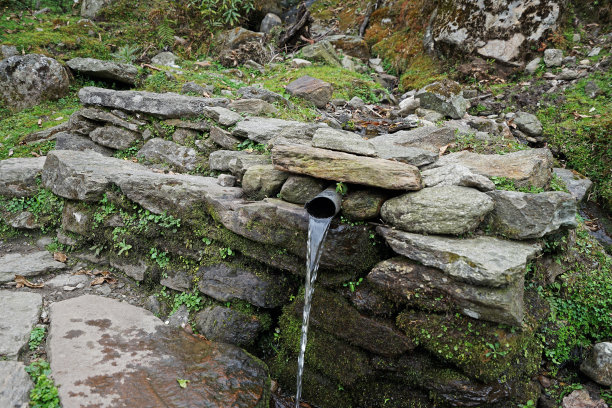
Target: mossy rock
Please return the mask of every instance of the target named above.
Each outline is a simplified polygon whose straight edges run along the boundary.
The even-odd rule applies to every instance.
[[[487,383],[497,381],[508,384],[512,387],[518,384],[528,382],[530,377],[537,372],[542,358],[542,347],[536,335],[534,325],[522,328],[524,330],[507,329],[500,325],[495,325],[456,314],[438,315],[412,311],[405,311],[398,316],[397,323],[412,339],[441,360],[451,364],[470,377]]]

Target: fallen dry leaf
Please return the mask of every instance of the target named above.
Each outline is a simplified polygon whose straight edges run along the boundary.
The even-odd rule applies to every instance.
[[[67,257],[64,253],[60,252],[55,252],[53,255],[54,259],[59,262],[65,263],[67,261]]]
[[[31,288],[40,288],[45,287],[43,283],[39,284],[35,284],[27,280],[24,276],[20,275],[15,275],[15,282],[17,283],[16,288],[28,287]]]
[[[42,127],[42,119],[38,119],[38,122],[37,123],[39,127]]]
[[[93,276],[92,272],[90,270],[82,269],[72,274],[75,275],[84,275]]]
[[[439,151],[439,155],[440,157],[443,156],[447,149],[449,148],[450,144],[447,144],[447,145],[440,147]]]
[[[117,279],[116,279],[111,276],[97,276],[90,284],[90,286],[94,286],[103,284],[104,283],[113,284],[117,283]]]

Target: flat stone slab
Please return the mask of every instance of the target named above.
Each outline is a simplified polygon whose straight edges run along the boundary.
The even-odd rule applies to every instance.
[[[53,255],[46,251],[38,251],[25,254],[15,253],[10,253],[0,257],[0,283],[4,283],[13,281],[16,275],[21,275],[25,277],[37,276],[48,272],[60,270],[66,268],[65,264],[54,260]]]
[[[0,195],[11,197],[25,197],[34,195],[38,190],[39,186],[36,182],[36,177],[41,174],[46,158],[47,157],[39,157],[35,158],[13,158],[0,161]]]
[[[427,301],[436,303],[441,297],[450,299],[459,309],[463,314],[473,318],[512,325],[520,326],[524,315],[523,300],[524,286],[523,279],[518,279],[515,283],[503,288],[492,288],[473,285],[458,281],[451,278],[441,270],[421,265],[404,257],[397,257],[383,261],[374,267],[367,277],[369,281],[388,297],[399,304],[411,305],[410,301]]]
[[[165,118],[181,118],[196,117],[202,115],[205,107],[214,106],[227,106],[228,100],[224,98],[208,98],[187,96],[174,93],[156,93],[141,91],[118,91],[94,87],[84,87],[79,91],[78,95],[82,104],[98,106],[148,114],[158,117]]]
[[[322,123],[307,123],[273,118],[251,117],[238,123],[232,133],[234,137],[253,140],[258,143],[267,144],[276,139],[302,140],[310,142],[315,132],[320,128],[327,128],[329,125]]]
[[[451,277],[456,280],[479,286],[498,287],[505,287],[521,279],[525,272],[526,265],[541,249],[541,244],[532,244],[503,240],[491,237],[482,237],[467,239],[461,239],[436,236],[428,236],[399,231],[384,227],[378,227],[377,231],[383,236],[394,251],[399,254],[428,266],[439,268]]]
[[[576,228],[577,224],[576,217],[577,208],[575,199],[570,194],[557,191],[546,192],[535,194],[510,191],[497,190],[487,193],[495,202],[495,208],[491,215],[492,230],[511,239],[531,239],[540,238],[564,228]]]
[[[225,126],[232,126],[244,119],[241,115],[226,108],[220,107],[206,107],[203,112],[205,116],[215,121],[220,125]]]
[[[144,166],[125,160],[105,157],[93,152],[51,151],[48,156],[43,173],[43,184],[57,195],[74,200],[85,201],[98,201],[113,183],[119,186],[129,199],[138,203],[148,210],[158,214],[168,210],[181,211],[191,208],[195,203],[236,198],[243,195],[241,188],[219,186],[216,178],[177,174],[163,174],[152,171]]]
[[[467,167],[457,164],[453,164],[426,170],[421,172],[425,186],[428,187],[453,185],[476,188],[481,191],[488,191],[495,190],[495,185],[491,180],[484,176],[474,173]]]
[[[412,147],[419,148],[431,151],[435,153],[439,153],[439,149],[455,141],[456,137],[454,129],[447,127],[424,126],[416,129],[399,131],[395,133],[378,136],[369,140],[377,149],[381,149],[390,144],[398,145],[404,147]]]
[[[312,140],[312,146],[314,147],[349,153],[366,156],[376,156],[377,153],[374,147],[370,142],[359,135],[353,132],[346,131],[329,128],[321,128],[316,131]]]
[[[142,157],[150,161],[159,161],[167,163],[175,167],[181,171],[194,171],[199,163],[206,161],[199,158],[196,151],[192,148],[182,146],[174,142],[159,138],[153,138],[146,142],[144,146],[138,151],[137,156]]]
[[[517,187],[526,187],[530,185],[540,188],[546,187],[550,181],[553,157],[549,149],[544,148],[540,149],[531,149],[500,155],[488,155],[480,154],[464,151],[453,153],[443,156],[436,162],[427,168],[435,168],[453,164],[459,164],[470,169],[473,172],[488,177],[504,177],[514,181]]]
[[[201,340],[180,329],[168,327],[150,312],[126,303],[98,296],[87,295],[55,303],[50,307],[50,329],[47,345],[53,375],[63,408],[76,408],[91,406],[103,408],[160,406],[183,407],[267,407],[269,402],[269,378],[265,364],[235,346]],[[180,387],[177,379],[187,380],[185,389]]]
[[[422,183],[420,173],[417,167],[407,164],[383,159],[366,157],[305,146],[297,145],[278,145],[272,149],[272,160],[277,169],[294,173],[330,180],[346,182],[393,190],[418,190],[422,188]]]
[[[84,75],[102,79],[112,80],[125,83],[133,86],[138,75],[138,67],[129,64],[119,63],[91,58],[82,58],[78,57],[65,62],[72,70]]]
[[[8,408],[27,408],[29,405],[29,395],[30,391],[33,387],[33,383],[25,370],[25,366],[22,362],[10,361],[0,361],[0,406]]]
[[[18,292],[3,290],[0,293],[0,356],[3,356],[10,360],[16,360],[21,349],[28,344],[30,333],[35,324],[38,322],[42,306],[42,296],[36,293],[22,291]]]

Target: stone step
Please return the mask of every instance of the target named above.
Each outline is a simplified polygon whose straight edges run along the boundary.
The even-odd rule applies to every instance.
[[[0,195],[11,197],[25,197],[34,195],[38,190],[38,186],[36,179],[42,172],[46,157],[38,157],[36,158],[18,158],[8,159],[0,161]]]
[[[22,348],[28,344],[30,333],[36,323],[38,322],[42,305],[42,296],[36,293],[22,291],[18,292],[4,290],[0,290],[0,356],[9,360],[16,360]]]
[[[24,408],[28,407],[30,391],[34,385],[25,370],[25,366],[22,362],[6,361],[0,361],[0,406],[10,408]]]
[[[222,406],[263,408],[269,405],[269,378],[266,364],[235,346],[203,340],[191,335],[179,328],[168,327],[150,312],[123,302],[92,295],[86,295],[52,304],[50,308],[50,330],[47,346],[53,377],[58,388],[60,400],[64,408],[74,408],[93,405],[104,408],[122,406],[130,407],[167,406],[185,408],[197,406]],[[178,380],[185,380],[185,388],[181,387]]]
[[[37,276],[48,272],[60,270],[66,268],[65,264],[54,260],[53,255],[48,252],[43,250],[34,252],[24,253],[10,253],[0,256],[0,283],[10,282],[14,280],[15,275],[21,275],[25,277]]]

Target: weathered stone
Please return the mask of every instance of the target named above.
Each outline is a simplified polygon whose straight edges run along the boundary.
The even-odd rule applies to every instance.
[[[182,292],[186,292],[190,290],[192,285],[193,278],[187,271],[183,270],[176,271],[167,271],[167,277],[163,277],[160,281],[160,284],[171,289]],[[187,319],[190,312],[187,310]]]
[[[213,126],[210,131],[209,136],[212,141],[218,145],[226,149],[234,149],[240,142],[240,140],[232,136],[231,133],[220,128],[215,126]]]
[[[566,81],[571,81],[583,76],[586,76],[586,72],[580,72],[572,69],[564,68],[557,76],[558,81],[559,80]]]
[[[454,142],[456,138],[454,130],[450,128],[446,127],[439,128],[431,126],[427,126],[405,131],[401,131],[391,134],[382,135],[368,140],[376,147],[381,145],[381,152],[384,146],[393,144],[405,147],[412,147],[429,150],[435,153],[439,153],[440,148]]]
[[[82,75],[100,79],[116,81],[131,85],[135,84],[138,74],[138,68],[129,64],[100,60],[92,58],[83,58],[77,57],[66,62],[66,63],[70,69]]]
[[[34,385],[25,370],[25,366],[22,362],[10,361],[0,361],[0,406],[10,408],[27,408],[29,405],[29,394]]]
[[[3,356],[10,360],[16,360],[20,351],[28,342],[31,330],[38,321],[42,305],[42,298],[40,294],[22,291],[18,292],[3,290],[0,293],[0,356]],[[0,257],[0,269],[4,266],[3,258],[7,257]],[[0,277],[4,273],[0,270]],[[0,280],[3,284],[7,280]],[[14,273],[20,274],[16,269]],[[10,279],[14,278],[14,274]]]
[[[6,212],[3,214],[0,213],[0,218],[4,219],[7,224],[16,229],[28,229],[32,230],[41,228],[45,225],[43,221],[38,219],[34,214],[29,211],[22,211],[18,212]]]
[[[211,125],[205,120],[199,121],[185,121],[178,119],[170,119],[163,122],[169,126],[173,126],[177,128],[183,129],[187,129],[196,131],[203,132],[207,131],[211,129]]]
[[[46,287],[55,288],[61,288],[67,286],[75,287],[80,284],[84,285],[89,284],[92,279],[88,276],[84,275],[63,274],[55,277],[44,282]]]
[[[436,168],[454,164],[460,164],[468,168],[473,172],[488,177],[504,177],[514,181],[517,187],[522,187],[533,186],[539,188],[543,188],[547,186],[551,177],[552,162],[553,158],[550,150],[544,148],[540,149],[534,149],[524,150],[503,155],[486,155],[463,151],[442,156],[438,161],[428,167],[431,168]]]
[[[435,123],[441,121],[445,119],[444,115],[436,111],[429,109],[418,108],[415,112],[417,116],[423,120],[423,121],[427,121],[433,123]]]
[[[333,93],[333,88],[331,84],[322,80],[305,75],[297,79],[286,86],[285,89],[290,95],[302,98],[313,103],[317,108],[324,108],[330,100]]]
[[[123,302],[97,296],[88,295],[53,303],[50,308],[51,327],[47,343],[52,373],[64,408],[75,408],[93,404],[101,406],[126,406],[135,407],[151,405],[152,401],[163,406],[190,407],[195,405],[267,408],[269,395],[269,378],[264,363],[234,346],[202,340],[188,334],[182,329],[167,327],[150,312]],[[180,388],[176,378],[188,381],[186,388]]]
[[[475,188],[481,191],[488,191],[495,190],[495,185],[491,180],[484,176],[474,173],[468,168],[459,164],[451,164],[445,166],[422,171],[421,173],[425,187],[444,186],[462,186]]]
[[[107,89],[92,87],[84,87],[79,91],[78,95],[82,104],[99,106],[119,109],[127,111],[143,113],[163,118],[182,118],[197,117],[202,115],[205,107],[214,106],[224,106],[228,104],[228,100],[224,98],[206,98],[181,95],[174,93],[156,93],[140,91],[116,91]]]
[[[358,221],[366,220],[378,217],[382,206],[386,198],[385,194],[379,191],[367,190],[358,190],[356,191],[351,191],[342,199],[342,213],[350,219]]]
[[[111,4],[115,0],[84,0],[81,6],[81,16],[85,18],[92,19],[96,18],[101,13],[101,9]]]
[[[553,173],[565,184],[571,195],[575,198],[577,202],[581,202],[590,190],[593,184],[591,180],[579,173],[573,170],[562,168],[554,168]]]
[[[89,135],[92,140],[98,144],[117,150],[123,150],[129,148],[135,141],[139,139],[139,134],[116,126],[105,126],[96,129]]]
[[[226,174],[220,174],[218,177],[218,184],[221,186],[227,187],[231,187],[235,186],[237,180],[235,176]]]
[[[518,127],[521,131],[530,136],[534,137],[538,137],[542,135],[543,129],[541,123],[535,115],[529,113],[523,112],[518,112],[515,117],[513,121]]]
[[[193,93],[199,96],[201,96],[206,92],[207,92],[206,88],[194,82],[189,81],[183,84],[182,89],[181,87],[181,92],[185,94],[189,93]]]
[[[412,96],[401,101],[399,105],[400,110],[398,114],[403,117],[414,113],[420,106],[420,99],[414,98],[416,97]]]
[[[512,239],[529,239],[540,238],[548,234],[553,233],[562,228],[573,228],[577,227],[576,216],[576,202],[570,194],[556,191],[535,194],[510,191],[497,190],[487,193],[495,202],[495,209],[491,214],[490,221],[494,231]]]
[[[563,57],[563,51],[559,49],[546,49],[544,52],[544,61],[547,67],[557,67],[562,65]]]
[[[562,408],[608,408],[608,404],[602,399],[593,399],[590,394],[588,390],[584,389],[575,390],[570,394],[564,397],[562,401]]]
[[[321,128],[327,128],[328,125],[321,123],[306,123],[295,121],[291,121],[273,118],[251,117],[238,123],[231,135],[236,137],[249,139],[262,144],[270,144],[276,139],[303,140],[310,143],[315,132]]]
[[[21,55],[13,56],[0,61],[0,104],[11,110],[17,111],[34,106],[46,100],[56,100],[67,94],[69,86],[69,78],[63,66],[57,60],[38,54]]]
[[[358,36],[342,35],[335,35],[325,38],[337,49],[342,50],[344,54],[366,61],[370,58],[370,54],[368,45],[364,39]]]
[[[215,306],[200,311],[195,317],[196,326],[199,332],[203,334],[209,340],[233,344],[242,347],[251,345],[256,339],[262,328],[260,321],[254,316],[248,315],[232,309],[219,306]]]
[[[242,187],[245,194],[253,199],[258,200],[268,197],[276,196],[280,191],[282,186],[290,175],[282,171],[276,170],[272,164],[266,165],[257,165],[249,167],[244,174],[242,181]]]
[[[294,68],[302,68],[307,67],[312,65],[312,62],[309,61],[304,59],[299,58],[295,58],[291,60],[291,67]]]
[[[281,95],[263,88],[251,86],[243,87],[238,90],[238,93],[245,99],[260,99],[270,103],[276,102],[280,102],[285,105],[289,105],[289,101]]]
[[[264,39],[264,34],[251,31],[241,27],[237,27],[233,29],[220,32],[216,35],[215,41],[217,49],[235,49],[244,44],[251,42],[258,42]]]
[[[515,64],[527,56],[532,47],[538,47],[558,26],[566,2],[555,0],[545,0],[537,2],[522,0],[515,2],[500,2],[491,4],[466,0],[456,0],[444,4],[444,7],[438,7],[437,13],[433,15],[426,33],[425,43],[427,49],[443,53],[448,56],[469,54],[475,52],[485,58],[492,58],[508,64]]]
[[[87,137],[69,132],[60,132],[55,135],[56,141],[55,150],[88,151],[92,151],[105,156],[113,156],[113,150],[104,146],[99,145]]]
[[[0,45],[0,60],[8,58],[14,56],[19,55],[19,53],[16,46],[8,45]]]
[[[118,258],[114,258],[110,260],[110,265],[114,268],[124,273],[128,276],[138,281],[143,281],[148,270],[149,269],[146,263],[142,260],[138,260],[138,262],[131,262]]]
[[[273,13],[267,13],[261,22],[259,31],[268,34],[274,27],[281,26],[282,22],[281,18],[277,15]]]
[[[515,242],[489,237],[483,237],[464,239],[422,235],[393,230],[383,227],[378,227],[377,231],[385,238],[387,242],[395,252],[428,266],[439,268],[455,280],[479,286],[504,287],[520,279],[525,273],[526,264],[541,250],[540,244],[532,244]]]
[[[82,209],[75,203],[67,201],[65,202],[62,214],[62,229],[66,231],[85,236],[90,233],[93,223],[93,219],[91,213]]]
[[[0,195],[8,197],[26,197],[34,195],[38,191],[39,187],[36,182],[36,178],[41,175],[46,157],[39,157],[35,158],[17,158],[7,159],[0,161]]]
[[[531,61],[527,64],[525,68],[526,72],[532,75],[536,72],[539,67],[542,60],[540,57],[536,57]]]
[[[200,267],[198,287],[201,292],[220,301],[230,301],[234,299],[242,299],[258,307],[271,308],[282,306],[286,302],[290,288],[287,280],[282,276],[272,275],[260,270],[249,270],[239,267],[233,267],[226,264],[217,264],[215,265]]]
[[[404,231],[431,234],[451,234],[458,235],[474,230],[483,220],[486,215],[493,210],[494,202],[487,195],[471,188],[455,186],[444,186],[438,187],[426,188],[417,192],[406,194],[386,201],[381,210],[381,216],[385,222]]]
[[[58,262],[53,259],[53,255],[46,251],[39,251],[25,254],[15,253],[10,253],[0,257],[0,283],[4,283],[13,281],[16,275],[21,275],[27,277],[37,276],[48,272],[60,270],[66,267],[65,263]]]
[[[138,121],[131,119],[127,120],[119,117],[111,113],[101,109],[91,108],[84,108],[77,111],[78,115],[90,120],[100,122],[109,123],[115,126],[118,126],[135,132],[139,132],[139,126],[144,124],[144,122]]]
[[[176,67],[176,60],[178,57],[171,52],[165,51],[155,55],[151,60],[152,65],[153,64],[165,66]]]
[[[317,288],[317,295],[313,297],[310,319],[311,325],[348,342],[353,345],[383,356],[392,356],[401,354],[409,350],[414,349],[415,345],[408,337],[395,331],[393,326],[359,314],[348,302],[339,295],[328,291],[322,288]],[[303,300],[299,299],[293,305],[294,315],[302,316]]]
[[[216,178],[176,174],[162,174],[154,172],[144,166],[124,160],[104,157],[92,152],[54,151],[49,153],[43,172],[43,184],[56,194],[69,199],[83,201],[98,201],[114,182],[128,198],[152,212],[159,214],[165,211],[180,212],[191,208],[197,203],[236,198],[242,195],[241,189],[218,186]]]
[[[215,121],[219,124],[223,126],[232,126],[234,125],[243,119],[242,116],[226,108],[220,107],[205,107],[203,110],[203,114],[207,117]]]
[[[302,205],[309,201],[325,189],[326,182],[311,177],[291,175],[282,186],[280,194],[283,200],[292,203]]]
[[[194,171],[198,165],[202,163],[202,160],[198,157],[197,153],[194,149],[178,145],[176,143],[159,138],[155,138],[146,142],[144,146],[138,151],[137,155],[151,161],[161,161],[172,165],[182,171]]]
[[[426,150],[418,147],[405,147],[401,145],[389,142],[378,141],[370,143],[375,146],[377,156],[384,159],[397,161],[419,167],[433,163],[438,159],[439,155],[430,150]]]
[[[596,382],[604,386],[612,386],[612,343],[608,342],[602,342],[594,345],[589,355],[582,363],[580,367],[580,370]]]
[[[179,127],[174,132],[172,135],[172,141],[181,145],[185,146],[195,142],[200,134],[198,131],[192,129]]]
[[[360,98],[356,96],[350,99],[347,104],[350,108],[355,109],[363,109],[365,106],[365,102]]]
[[[273,115],[278,113],[278,109],[270,103],[260,99],[238,99],[230,102],[229,107],[234,110],[238,112],[251,114],[256,116],[264,114]]]
[[[426,109],[430,109],[455,119],[461,119],[465,114],[469,103],[463,98],[461,85],[453,81],[446,79],[426,86],[414,96],[420,100],[420,106]]]
[[[418,169],[412,165],[375,158],[363,157],[340,152],[336,152],[299,145],[278,145],[272,149],[272,159],[276,168],[293,173],[308,175],[319,178],[365,185],[395,190],[421,190],[421,178]]]
[[[354,132],[339,130],[328,128],[321,128],[316,131],[312,140],[312,146],[314,147],[349,153],[366,156],[376,156],[377,153],[374,147],[370,142]]]
[[[329,65],[336,66],[340,66],[341,64],[340,58],[334,48],[329,41],[324,40],[304,47],[301,50],[302,56],[309,60],[323,62]]]
[[[391,300],[407,306],[417,305],[421,302],[443,303],[436,301],[443,297],[448,297],[446,301],[457,306],[462,313],[470,317],[494,322],[520,326],[523,318],[523,279],[519,278],[505,288],[491,288],[467,284],[450,278],[441,270],[424,266],[402,257],[397,257],[380,262],[367,276],[367,280],[370,282]]]

